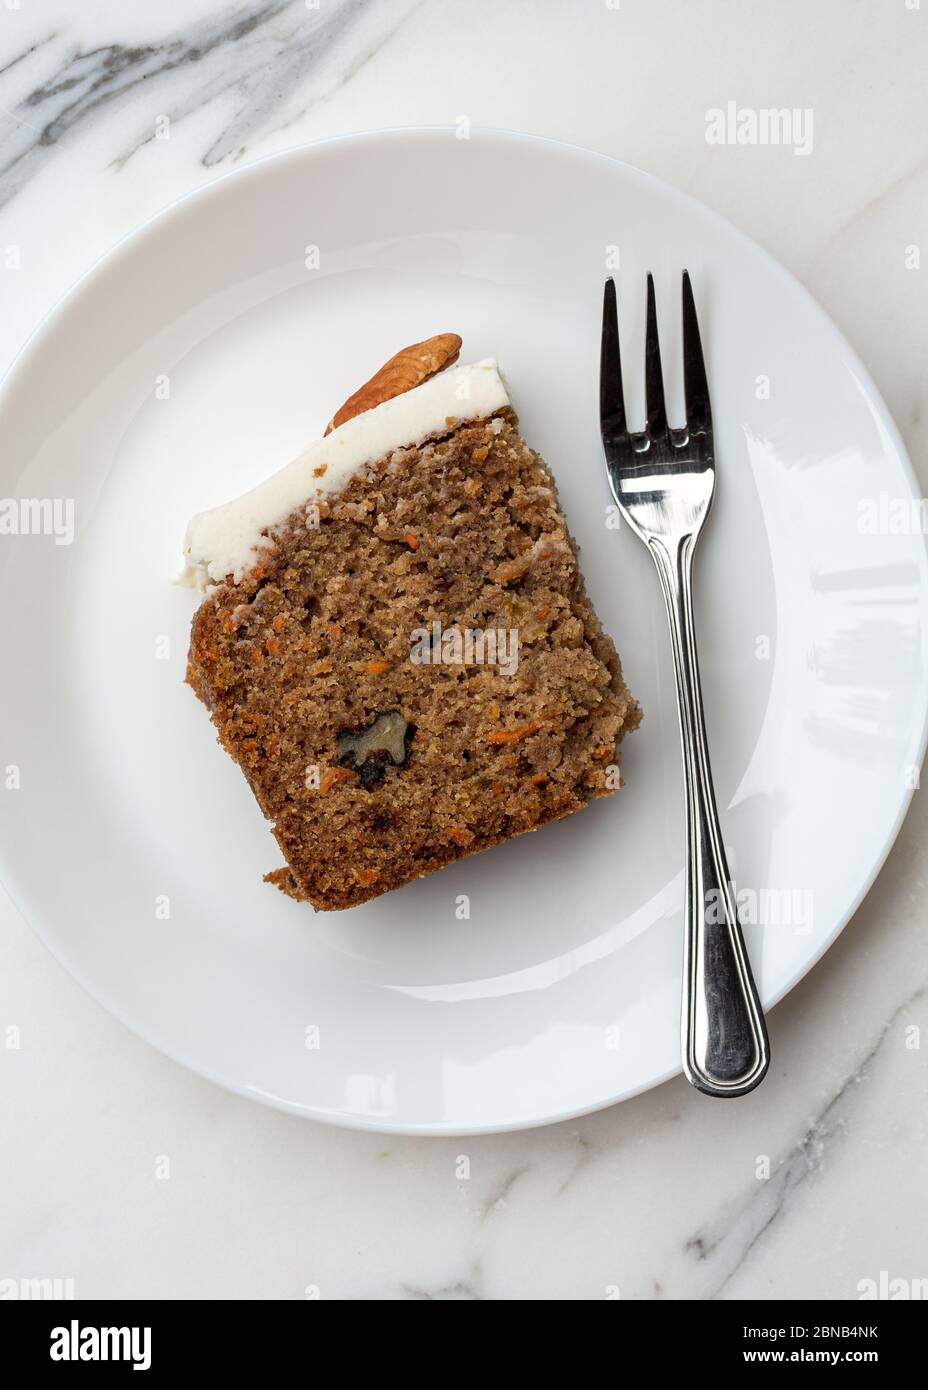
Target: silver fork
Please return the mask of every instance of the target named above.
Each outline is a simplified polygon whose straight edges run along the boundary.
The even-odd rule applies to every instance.
[[[685,777],[686,841],[682,1031],[683,1067],[691,1084],[712,1096],[740,1096],[754,1089],[763,1079],[769,1063],[767,1032],[736,912],[717,811],[705,730],[692,606],[692,563],[696,542],[710,508],[716,483],[710,400],[689,274],[684,270],[682,293],[686,424],[681,430],[667,427],[653,280],[648,274],[645,375],[647,427],[639,433],[628,431],[623,395],[615,286],[611,278],[605,285],[601,354],[600,403],[602,437],[611,492],[623,518],[648,548],[657,567],[670,626]]]

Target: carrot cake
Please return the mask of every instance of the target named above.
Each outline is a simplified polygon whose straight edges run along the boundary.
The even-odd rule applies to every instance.
[[[617,743],[641,716],[625,685],[613,642],[603,632],[578,572],[577,558],[547,465],[523,440],[505,385],[493,361],[455,366],[461,339],[446,333],[399,352],[336,413],[325,436],[275,475],[239,499],[193,517],[186,534],[184,581],[205,594],[194,616],[186,679],[209,711],[221,744],[242,768],[287,862],[265,877],[286,893],[324,910],[350,908],[458,860],[581,809],[619,786]]]

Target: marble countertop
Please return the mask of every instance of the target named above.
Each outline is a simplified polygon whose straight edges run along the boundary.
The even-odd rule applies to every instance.
[[[5,898],[0,905],[4,966],[0,979],[0,1081],[6,1126],[0,1170],[0,1279],[71,1278],[76,1296],[403,1299],[704,1299],[856,1299],[862,1279],[928,1277],[926,1160],[928,1045],[915,1046],[928,1024],[928,812],[919,794],[876,886],[827,957],[770,1015],[774,1066],[761,1091],[734,1106],[707,1102],[679,1079],[603,1113],[543,1130],[463,1140],[401,1140],[316,1126],[228,1095],[157,1055],[94,1004],[50,957]],[[458,120],[547,134],[619,157],[694,193],[757,239],[806,283],[862,356],[895,416],[925,488],[928,272],[892,275],[908,247],[928,242],[928,5],[912,0],[741,0],[589,0],[568,7],[559,0],[239,0],[87,0],[0,0],[0,369],[73,280],[118,239],[173,199],[249,159],[337,132]],[[731,103],[812,110],[815,134],[809,151],[709,144],[705,112]],[[460,1154],[470,1157],[470,1179],[459,1180]],[[154,138],[165,116],[171,139]]]

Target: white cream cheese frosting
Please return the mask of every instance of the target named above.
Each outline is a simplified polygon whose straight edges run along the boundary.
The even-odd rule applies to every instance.
[[[296,508],[341,490],[359,469],[405,446],[417,446],[432,436],[446,433],[452,423],[485,418],[509,405],[509,396],[494,360],[487,359],[471,365],[450,368],[409,391],[351,419],[303,451],[296,459],[253,489],[233,501],[195,515],[187,527],[181,583],[205,591],[231,577],[236,583],[259,561],[261,553],[274,545],[266,532],[281,524]]]

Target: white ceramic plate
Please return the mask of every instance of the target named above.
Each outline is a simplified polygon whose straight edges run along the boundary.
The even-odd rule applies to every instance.
[[[434,130],[353,136],[286,153],[229,176],[169,209],[101,261],[37,332],[6,381],[0,407],[3,496],[76,500],[74,544],[39,535],[0,537],[3,758],[20,788],[0,791],[6,882],[54,954],[114,1013],[167,1054],[227,1087],[307,1116],[366,1128],[423,1133],[486,1131],[537,1125],[603,1106],[655,1084],[678,1070],[683,801],[671,667],[657,580],[645,551],[629,532],[610,530],[597,424],[597,365],[602,281],[618,253],[627,390],[640,415],[645,270],[655,272],[669,392],[679,406],[679,271],[693,275],[713,395],[719,474],[716,504],[697,556],[697,615],[709,730],[725,839],[746,914],[769,919],[745,933],[765,1003],[779,999],[829,946],[868,889],[899,827],[923,750],[926,704],[926,551],[919,535],[864,533],[860,499],[911,499],[916,483],[894,426],[859,360],[800,286],[744,235],[680,193],[607,158],[527,137]],[[280,855],[240,773],[216,745],[206,715],[182,680],[193,595],[172,585],[187,516],[251,486],[321,432],[334,407],[400,345],[449,328],[464,335],[464,361],[496,355],[507,373],[526,435],[553,466],[593,596],[647,714],[625,746],[625,790],[581,814],[347,913],[317,916],[261,883]]]

